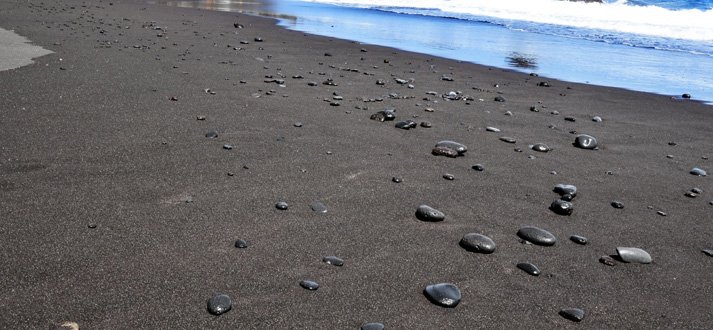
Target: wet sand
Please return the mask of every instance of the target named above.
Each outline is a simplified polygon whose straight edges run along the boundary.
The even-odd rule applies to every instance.
[[[131,1],[87,2],[65,0],[55,3],[13,0],[0,2],[0,25],[55,53],[36,59],[35,64],[0,73],[0,220],[0,286],[0,325],[18,329],[52,328],[66,321],[76,322],[80,329],[133,328],[357,329],[366,322],[381,322],[389,329],[496,328],[710,328],[713,318],[709,313],[713,259],[700,251],[711,248],[713,187],[709,178],[688,174],[695,166],[712,173],[712,107],[670,97],[560,81],[280,29],[272,20],[235,14],[156,6]],[[427,284],[455,283],[463,297],[455,309],[432,304],[422,293]],[[652,264],[600,263],[599,257],[614,254],[618,246],[644,248],[653,258]],[[577,185],[573,215],[562,217],[549,209],[558,183]],[[555,246],[524,245],[516,234],[523,225],[546,229],[558,238]],[[466,233],[486,234],[498,246],[493,254],[470,253],[458,245]],[[464,143],[469,151],[455,159],[430,153],[441,139]],[[217,317],[207,312],[206,301],[217,292],[233,298],[232,310]],[[423,222],[414,215],[421,203],[447,214],[443,222]],[[599,150],[577,149],[571,144],[581,132],[598,138]],[[562,308],[582,308],[587,316],[578,324],[557,315]],[[406,119],[431,122],[432,128],[397,129],[393,124]],[[396,122],[370,121],[372,113],[395,108]],[[516,266],[523,261],[534,263],[542,273],[532,277]],[[345,260],[341,268],[322,262],[322,257],[334,255]],[[578,245],[567,238],[576,234],[588,237],[588,245]],[[303,279],[320,283],[314,292],[299,286]],[[326,213],[313,212],[309,206],[318,200],[328,208]],[[544,154],[528,147],[543,142],[553,150]],[[694,198],[683,195],[694,187],[703,191]],[[236,239],[247,240],[247,249],[234,248]],[[290,204],[286,211],[274,207],[280,200]],[[625,208],[612,208],[611,201],[620,201]],[[459,100],[443,98],[453,91]],[[499,140],[512,136],[514,145]],[[481,163],[485,171],[471,169]]]

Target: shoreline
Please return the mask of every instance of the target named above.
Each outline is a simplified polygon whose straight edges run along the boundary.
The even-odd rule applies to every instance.
[[[382,322],[388,329],[540,327],[640,328],[707,328],[713,321],[707,307],[713,259],[700,251],[710,247],[713,188],[709,178],[688,174],[694,166],[711,172],[713,112],[705,104],[653,94],[563,81],[288,30],[265,17],[143,4],[139,1],[87,3],[71,0],[50,4],[13,0],[0,3],[1,25],[54,52],[22,68],[0,72],[1,108],[0,190],[3,252],[0,281],[8,290],[0,294],[0,322],[21,329],[56,327],[69,320],[81,328],[358,328],[368,322]],[[453,309],[432,304],[422,293],[428,284],[452,282],[462,291],[462,302]],[[652,264],[599,263],[600,256],[614,254],[619,246],[641,247],[652,255]],[[561,216],[549,210],[559,183],[574,184],[578,189],[572,216]],[[557,244],[547,247],[521,243],[516,233],[523,226],[538,226],[557,236]],[[458,245],[467,232],[490,236],[497,246],[493,254],[472,253]],[[440,140],[456,140],[469,148],[461,158],[432,156],[434,145]],[[206,301],[217,292],[232,297],[232,311],[215,317],[206,310]],[[443,222],[421,222],[413,214],[424,203],[447,214]],[[599,150],[576,149],[571,143],[582,132],[598,138]],[[562,308],[583,308],[587,317],[578,325],[557,314]],[[396,110],[396,122],[377,122],[369,117],[389,107]],[[397,129],[393,124],[405,120],[431,123],[431,128]],[[516,267],[518,262],[533,262],[543,273],[532,277]],[[301,280],[317,281],[321,288],[312,292],[299,286]],[[340,268],[321,262],[328,255],[344,259]],[[578,245],[567,238],[576,234],[589,238],[588,245]],[[544,154],[529,147],[543,142],[553,150]],[[234,248],[237,238],[248,241],[247,249]],[[326,206],[326,213],[313,212],[317,201]],[[702,190],[695,198],[685,196],[693,187]],[[289,203],[287,211],[275,208],[279,200]],[[612,200],[623,202],[623,210],[611,206]]]

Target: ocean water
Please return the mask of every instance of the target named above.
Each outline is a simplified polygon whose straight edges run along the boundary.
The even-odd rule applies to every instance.
[[[592,3],[551,0],[308,0],[264,0],[252,1],[216,0],[176,1],[158,0],[153,2],[169,5],[239,12],[277,18],[280,25],[290,29],[384,46],[530,73],[563,80],[609,86],[674,96],[689,93],[696,99],[713,104],[713,0],[614,0]]]

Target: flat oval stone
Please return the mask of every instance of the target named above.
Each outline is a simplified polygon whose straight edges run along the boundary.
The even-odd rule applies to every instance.
[[[539,268],[535,265],[531,263],[527,262],[517,263],[517,267],[530,275],[535,276],[539,276],[540,272]]]
[[[500,128],[492,127],[488,126],[490,127],[486,127],[486,131],[491,132],[501,132]]]
[[[460,240],[459,245],[467,251],[486,254],[490,254],[494,252],[496,248],[495,242],[490,238],[484,235],[475,233],[468,233]]]
[[[567,184],[558,184],[554,187],[553,191],[558,194],[563,195],[568,194],[572,196],[572,197],[576,197],[577,191],[577,187],[573,185]]]
[[[592,116],[592,121],[595,122],[602,122],[602,118],[599,116],[594,116],[593,118]]]
[[[369,323],[363,324],[360,328],[360,330],[382,330],[385,328],[383,324],[381,323],[375,322],[371,322],[373,323]]]
[[[275,203],[275,207],[280,210],[287,210],[289,206],[287,202],[282,201]]]
[[[516,139],[515,139],[511,137],[500,137],[499,139],[504,142],[512,144],[516,143]]]
[[[698,176],[705,176],[708,174],[704,170],[697,167],[694,167],[690,172],[690,174]]]
[[[571,202],[560,199],[556,199],[551,203],[550,208],[554,213],[561,215],[566,215],[568,216],[572,214],[573,210],[573,205]]]
[[[344,262],[341,258],[334,256],[327,256],[323,258],[322,261],[328,264],[336,266],[343,266]]]
[[[617,209],[622,209],[624,208],[624,204],[618,201],[612,201],[611,203],[612,207],[613,207]]]
[[[638,248],[628,247],[617,247],[616,250],[618,255],[622,261],[629,263],[638,263],[647,264],[652,262],[652,259],[648,252]]]
[[[588,243],[588,239],[585,237],[578,235],[572,235],[571,237],[570,235],[570,240],[576,244],[585,245]]]
[[[420,205],[417,209],[415,214],[418,219],[424,221],[433,222],[437,222],[445,220],[446,215],[442,212],[438,210],[427,205]]]
[[[395,183],[400,183],[402,182],[402,178],[398,177],[392,177],[392,181]]]
[[[599,262],[604,264],[608,266],[614,266],[616,265],[616,261],[611,256],[605,255],[606,256],[602,256],[599,258]]]
[[[213,139],[218,137],[218,133],[214,131],[210,131],[205,134],[205,137]]]
[[[238,248],[247,248],[248,246],[248,242],[242,239],[239,239],[235,241],[235,247]]]
[[[473,169],[477,171],[484,171],[485,168],[484,167],[482,164],[475,164],[477,165],[473,165],[472,168]]]
[[[424,290],[424,295],[433,303],[440,306],[452,308],[457,306],[461,299],[461,293],[458,287],[453,284],[449,283],[440,283],[438,284],[428,285]]]
[[[531,149],[535,151],[542,152],[549,152],[551,149],[545,144],[541,143],[537,143],[537,144],[532,145]]]
[[[445,157],[455,158],[461,155],[456,150],[446,147],[436,147],[432,149],[432,154],[438,156],[447,156]]]
[[[322,202],[318,201],[316,201],[310,205],[310,207],[314,212],[319,213],[326,213],[328,209],[327,208]]]
[[[455,176],[453,174],[447,173],[443,175],[443,178],[447,180],[450,180],[451,181],[455,179]]]
[[[305,289],[313,291],[318,289],[319,288],[319,284],[317,282],[309,280],[302,280],[299,284]]]
[[[229,144],[224,144],[223,147],[223,149],[228,150],[232,150],[233,148],[233,146]]]
[[[574,145],[579,148],[586,149],[595,149],[598,145],[597,139],[592,136],[584,134],[580,134],[582,135],[578,135],[575,139]]]
[[[412,128],[416,128],[417,127],[417,123],[411,120],[406,120],[396,123],[395,126],[396,128],[408,130]]]
[[[467,152],[467,147],[464,145],[460,143],[453,141],[448,140],[444,140],[439,142],[435,145],[436,148],[443,147],[449,148],[454,150],[460,154]]]
[[[579,322],[583,320],[585,316],[585,312],[581,309],[577,308],[566,308],[559,311],[559,315],[567,319],[575,322]]]
[[[556,237],[549,232],[543,229],[537,227],[531,226],[527,226],[519,229],[517,235],[524,240],[532,243],[536,245],[547,246],[553,246],[556,242]]]
[[[207,302],[207,308],[210,313],[214,315],[220,315],[224,313],[229,311],[232,307],[232,302],[231,298],[227,295],[223,294],[216,294],[211,297]]]

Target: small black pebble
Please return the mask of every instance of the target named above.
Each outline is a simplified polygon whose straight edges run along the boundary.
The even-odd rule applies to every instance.
[[[623,203],[622,203],[618,201],[612,201],[611,204],[611,206],[617,209],[623,209],[624,207]]]
[[[535,276],[539,276],[541,272],[537,266],[531,263],[527,262],[517,263],[517,267],[530,275]]]
[[[247,248],[248,246],[248,242],[242,239],[239,239],[235,241],[235,247],[238,248]]]
[[[232,307],[232,301],[230,297],[224,294],[216,294],[209,299],[207,303],[207,308],[210,313],[214,315],[220,315],[224,313],[229,311]]]
[[[560,309],[559,315],[567,319],[575,322],[579,322],[583,320],[585,316],[585,312],[582,310],[578,308],[566,308],[561,310]]]
[[[373,323],[367,323],[362,325],[360,329],[361,330],[382,330],[385,328],[383,324],[381,323],[371,322]]]
[[[446,174],[443,175],[443,178],[447,180],[451,180],[451,181],[455,179],[454,175],[446,173]]]
[[[285,202],[284,201],[280,201],[275,204],[275,207],[280,210],[287,210],[289,205]]]
[[[477,165],[473,165],[472,168],[473,169],[477,171],[484,171],[484,166],[480,164],[475,164]]]
[[[319,284],[317,282],[309,280],[304,280],[299,283],[299,285],[306,289],[313,291],[318,289],[319,288]]]
[[[395,183],[401,183],[402,181],[403,180],[399,177],[392,177],[392,181]]]
[[[97,224],[95,223],[90,223],[89,225],[88,223],[88,228],[93,229],[97,228]]]
[[[601,256],[599,260],[599,262],[609,266],[615,266],[616,263],[614,259],[610,256],[606,255],[607,256]]]
[[[340,258],[335,256],[327,256],[322,259],[323,262],[331,265],[338,266],[340,267],[344,265],[344,261]]]
[[[571,237],[570,235],[570,240],[576,244],[585,245],[588,243],[588,239],[585,237],[578,235],[572,235]]]

